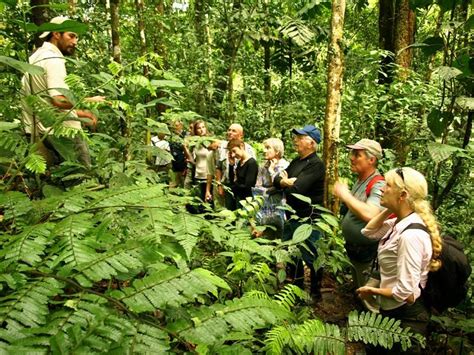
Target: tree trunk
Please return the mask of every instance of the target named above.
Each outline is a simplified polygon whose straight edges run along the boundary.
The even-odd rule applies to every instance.
[[[49,21],[49,17],[48,8],[49,0],[30,0],[31,12],[31,21],[38,26],[42,25],[44,23]],[[37,48],[41,46],[44,40],[39,38],[40,33],[35,35],[34,42],[34,46]]]
[[[400,66],[398,75],[400,79],[404,80],[408,77],[412,62],[413,56],[413,50],[410,46],[414,43],[415,25],[415,19],[416,21],[415,12],[410,7],[410,0],[397,0],[397,14],[396,14],[394,43],[395,53],[395,63]]]
[[[207,0],[196,0],[194,4],[194,27],[197,40],[199,47],[202,60],[200,60],[197,68],[197,76],[206,78],[205,82],[201,81],[198,87],[197,98],[197,112],[205,117],[208,114],[207,109],[209,97],[208,90],[208,86],[211,81],[211,75],[209,62],[210,58],[210,51],[208,17],[208,5]]]
[[[147,52],[146,36],[145,31],[145,25],[143,17],[144,11],[144,4],[143,0],[135,0],[135,3],[138,21],[137,21],[140,43],[140,54],[141,56],[145,56]],[[145,64],[143,67],[143,72],[144,76],[148,76],[148,68]]]
[[[325,206],[336,214],[338,210],[338,202],[330,192],[334,184],[338,177],[338,160],[337,143],[339,139],[340,127],[340,121],[342,97],[343,73],[344,68],[342,43],[345,8],[345,0],[333,0],[332,5],[332,11],[330,41],[328,51],[328,78],[326,106],[324,128],[324,159],[326,170],[324,201]]]
[[[112,46],[112,56],[114,61],[121,64],[121,49],[120,44],[119,21],[119,10],[120,0],[110,0],[111,22]]]
[[[275,122],[271,118],[271,102],[272,98],[271,85],[271,71],[270,73],[271,65],[271,49],[269,35],[270,35],[269,30],[268,22],[266,22],[264,30],[265,38],[263,42],[264,54],[264,78],[263,76],[264,84],[265,108],[265,122],[268,122],[270,126],[270,135],[274,135],[274,126]],[[268,3],[265,1],[265,16],[268,20],[269,14],[268,7]]]
[[[379,0],[379,18],[378,22],[379,32],[379,48],[390,52],[393,54],[384,55],[381,59],[379,76],[378,80],[379,84],[389,84],[393,81],[392,72],[392,65],[394,61],[394,57],[393,53],[395,52],[394,45],[394,25],[395,15],[394,0]]]

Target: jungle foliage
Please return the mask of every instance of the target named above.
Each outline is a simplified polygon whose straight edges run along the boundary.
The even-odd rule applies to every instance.
[[[87,352],[140,353],[152,349],[157,352],[241,353],[343,353],[349,341],[388,347],[399,342],[403,348],[425,340],[400,327],[399,323],[376,315],[351,313],[346,326],[331,325],[313,317],[305,303],[309,296],[293,285],[282,286],[285,276],[274,264],[287,262],[314,227],[323,232],[317,263],[344,283],[348,268],[337,218],[326,209],[320,222],[301,228],[289,242],[252,238],[245,223],[255,210],[251,204],[236,213],[206,211],[206,217],[188,214],[184,205],[196,201],[184,190],[169,188],[149,165],[150,159],[167,153],[146,143],[149,135],[164,129],[166,123],[178,117],[186,122],[203,117],[216,135],[221,135],[232,121],[244,125],[247,139],[257,147],[262,140],[274,135],[289,143],[291,128],[313,122],[322,128],[325,103],[327,51],[329,33],[330,3],[326,1],[246,1],[192,0],[189,11],[182,11],[170,1],[148,0],[141,10],[131,1],[113,1],[119,6],[121,63],[112,60],[109,9],[106,1],[50,1],[46,7],[33,1],[0,0],[0,169],[1,173],[0,228],[0,348],[6,352],[82,353]],[[428,177],[433,206],[445,232],[462,241],[472,261],[472,116],[473,109],[472,4],[458,0],[429,1],[410,1],[418,21],[409,76],[396,75],[402,69],[392,62],[388,71],[381,70],[381,60],[396,56],[378,46],[377,4],[361,1],[347,2],[344,42],[345,56],[339,176],[351,176],[343,145],[365,137],[381,140],[387,153],[380,166],[382,172],[399,165],[413,166]],[[78,107],[92,109],[101,120],[97,131],[86,133],[94,164],[89,172],[71,161],[49,170],[36,145],[25,139],[20,122],[20,76],[38,69],[26,63],[37,34],[46,27],[33,23],[32,15],[37,8],[46,9],[50,17],[66,13],[89,26],[81,31],[78,55],[68,59],[68,98]],[[472,321],[452,316],[435,318],[442,328],[457,335],[472,332]],[[42,118],[59,127],[65,118],[37,96],[27,98]],[[99,94],[107,96],[108,104],[85,104],[84,97]],[[144,18],[145,52],[139,50],[138,18]],[[473,313],[470,299],[457,312]],[[69,136],[78,132],[58,129],[55,134]],[[391,83],[381,83],[380,76],[391,76]],[[287,149],[288,158],[295,153]]]

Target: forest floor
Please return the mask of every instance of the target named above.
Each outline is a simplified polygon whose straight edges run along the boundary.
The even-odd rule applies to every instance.
[[[314,316],[326,322],[334,324],[343,327],[346,325],[349,313],[354,310],[361,311],[365,310],[356,295],[350,282],[340,284],[330,275],[325,272],[322,282],[321,293],[322,297],[321,300],[313,304],[313,312]],[[438,323],[432,322],[431,326],[435,333],[427,341],[427,347],[423,354],[435,354],[474,355],[474,333],[470,332],[464,333],[458,330],[440,327]],[[361,343],[349,343],[346,349],[346,355],[366,354],[365,345]],[[465,321],[472,322],[471,318],[466,316]],[[305,276],[309,276],[309,270]]]

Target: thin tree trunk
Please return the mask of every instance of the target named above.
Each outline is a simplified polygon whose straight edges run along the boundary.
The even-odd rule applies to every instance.
[[[143,17],[144,11],[144,4],[143,0],[135,0],[135,4],[136,8],[138,21],[137,22],[139,34],[140,42],[140,54],[141,56],[145,56],[147,52],[147,46],[145,29],[145,25]],[[143,67],[143,72],[144,76],[148,76],[148,68],[145,64]]]
[[[328,52],[328,81],[324,129],[324,159],[326,170],[324,201],[326,207],[336,213],[338,209],[338,201],[332,195],[330,191],[338,177],[338,164],[337,143],[339,138],[340,128],[343,77],[344,65],[343,50],[341,46],[342,42],[345,8],[345,0],[333,0],[332,5],[331,30]]]
[[[408,77],[412,62],[413,56],[413,50],[410,46],[414,43],[415,25],[415,19],[416,21],[415,12],[410,7],[410,0],[397,0],[397,16],[395,24],[394,38],[395,52],[395,63],[400,66],[399,78],[403,80]]]
[[[112,46],[112,56],[114,61],[121,64],[121,49],[120,44],[119,21],[119,14],[120,0],[110,0],[111,22]]]
[[[379,32],[379,48],[393,53],[395,52],[394,45],[394,25],[395,15],[394,0],[379,0],[379,18],[378,22]],[[383,55],[380,62],[381,68],[378,80],[379,84],[390,84],[393,80],[392,65],[394,61],[394,54]]]
[[[269,28],[267,22],[264,29],[265,39],[263,43],[264,53],[264,84],[265,106],[265,122],[270,123],[270,134],[274,134],[274,126],[275,122],[271,118],[271,102],[272,98],[271,83],[271,71],[270,73],[271,65],[271,49],[269,35]],[[267,19],[269,17],[268,6],[268,2],[265,2],[265,14]]]

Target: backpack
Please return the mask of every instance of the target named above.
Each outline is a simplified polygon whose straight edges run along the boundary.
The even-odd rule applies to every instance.
[[[187,166],[186,157],[184,151],[184,147],[182,143],[173,141],[169,141],[170,147],[170,152],[173,157],[173,159],[171,163],[172,165],[172,170],[176,172],[181,172],[186,170]]]
[[[366,195],[367,199],[370,195],[371,190],[374,185],[378,182],[380,181],[384,181],[385,180],[383,176],[381,175],[375,175],[368,183],[365,190]]]
[[[471,266],[461,244],[455,238],[448,236],[443,236],[442,241],[442,249],[440,257],[442,264],[439,270],[429,272],[426,286],[422,290],[422,296],[426,306],[439,314],[449,308],[459,305],[466,297],[468,290],[467,282],[471,272]],[[405,228],[402,232],[409,229],[420,229],[428,232],[426,226],[418,223],[412,223]]]

